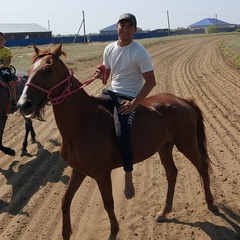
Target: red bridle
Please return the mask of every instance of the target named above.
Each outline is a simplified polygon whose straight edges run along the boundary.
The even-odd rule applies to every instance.
[[[41,87],[33,83],[29,82],[26,83],[25,86],[31,86],[36,88],[46,93],[47,95],[47,100],[52,102],[51,103],[54,105],[60,104],[65,98],[71,95],[90,84],[92,82],[98,78],[95,78],[95,77],[85,81],[85,82],[82,83],[82,85],[72,91],[70,89],[72,85],[71,78],[72,80],[73,73],[72,69],[69,69],[69,74],[66,78],[55,85],[48,90]],[[51,96],[53,90],[63,84],[66,83],[64,91],[58,96],[53,98],[50,97],[50,94]],[[103,72],[103,81],[102,79],[103,84],[106,84],[107,80],[106,77],[106,73],[105,66],[102,64],[98,66],[98,69]],[[76,80],[77,86],[78,84]]]

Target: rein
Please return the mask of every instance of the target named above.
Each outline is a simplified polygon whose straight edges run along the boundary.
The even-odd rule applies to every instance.
[[[64,101],[65,98],[75,93],[83,88],[87,86],[95,80],[98,79],[94,77],[94,78],[89,79],[82,83],[82,85],[72,91],[71,90],[72,83],[71,78],[72,80],[73,73],[72,69],[69,69],[69,74],[66,78],[55,85],[48,90],[41,87],[33,83],[29,82],[26,83],[25,86],[31,86],[36,88],[46,93],[47,95],[47,101],[49,101],[53,104],[51,105],[57,105]],[[66,83],[65,88],[65,89],[59,96],[52,98],[49,96],[51,95],[53,90],[63,84]],[[103,72],[103,77],[102,81],[105,85],[107,81],[106,76],[106,70],[104,65],[102,64],[98,66],[98,69]],[[77,81],[76,84],[78,85]]]

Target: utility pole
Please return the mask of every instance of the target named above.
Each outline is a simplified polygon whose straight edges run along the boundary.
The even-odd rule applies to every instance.
[[[48,20],[48,30],[50,30],[50,20]]]
[[[218,33],[218,23],[217,14],[215,14],[216,20],[216,29]]]
[[[79,33],[83,23],[83,19],[78,30],[77,34],[76,34],[74,39],[73,42],[74,44]],[[84,36],[84,38],[85,38],[85,37]]]
[[[168,35],[170,35],[170,25],[169,14],[167,10],[167,14],[168,26]]]
[[[81,28],[83,24],[84,30],[84,45],[86,42],[86,37],[85,24],[85,20],[84,11],[82,12],[83,14],[83,19],[78,30],[77,34],[76,34],[74,39],[73,42],[74,44],[75,42],[77,37],[81,29]]]
[[[85,16],[84,11],[82,11],[83,15],[83,20],[84,34],[84,45],[86,42],[86,36],[85,23]]]

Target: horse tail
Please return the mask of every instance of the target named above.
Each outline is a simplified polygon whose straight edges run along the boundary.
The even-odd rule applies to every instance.
[[[209,157],[207,150],[207,143],[205,129],[204,120],[203,115],[201,110],[195,102],[193,98],[188,98],[187,101],[188,103],[192,108],[195,112],[197,117],[197,132],[198,146],[201,157],[201,159],[204,169],[205,169],[210,173],[214,172],[213,171],[211,164],[212,163]]]

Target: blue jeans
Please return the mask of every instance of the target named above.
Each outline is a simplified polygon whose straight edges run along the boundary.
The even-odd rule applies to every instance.
[[[124,171],[129,172],[133,171],[133,151],[131,137],[130,131],[133,121],[136,110],[128,114],[124,115],[118,113],[118,110],[121,105],[122,100],[128,100],[130,101],[134,98],[117,94],[109,90],[107,92],[110,96],[114,106],[114,118],[115,128],[118,140],[121,155]]]

